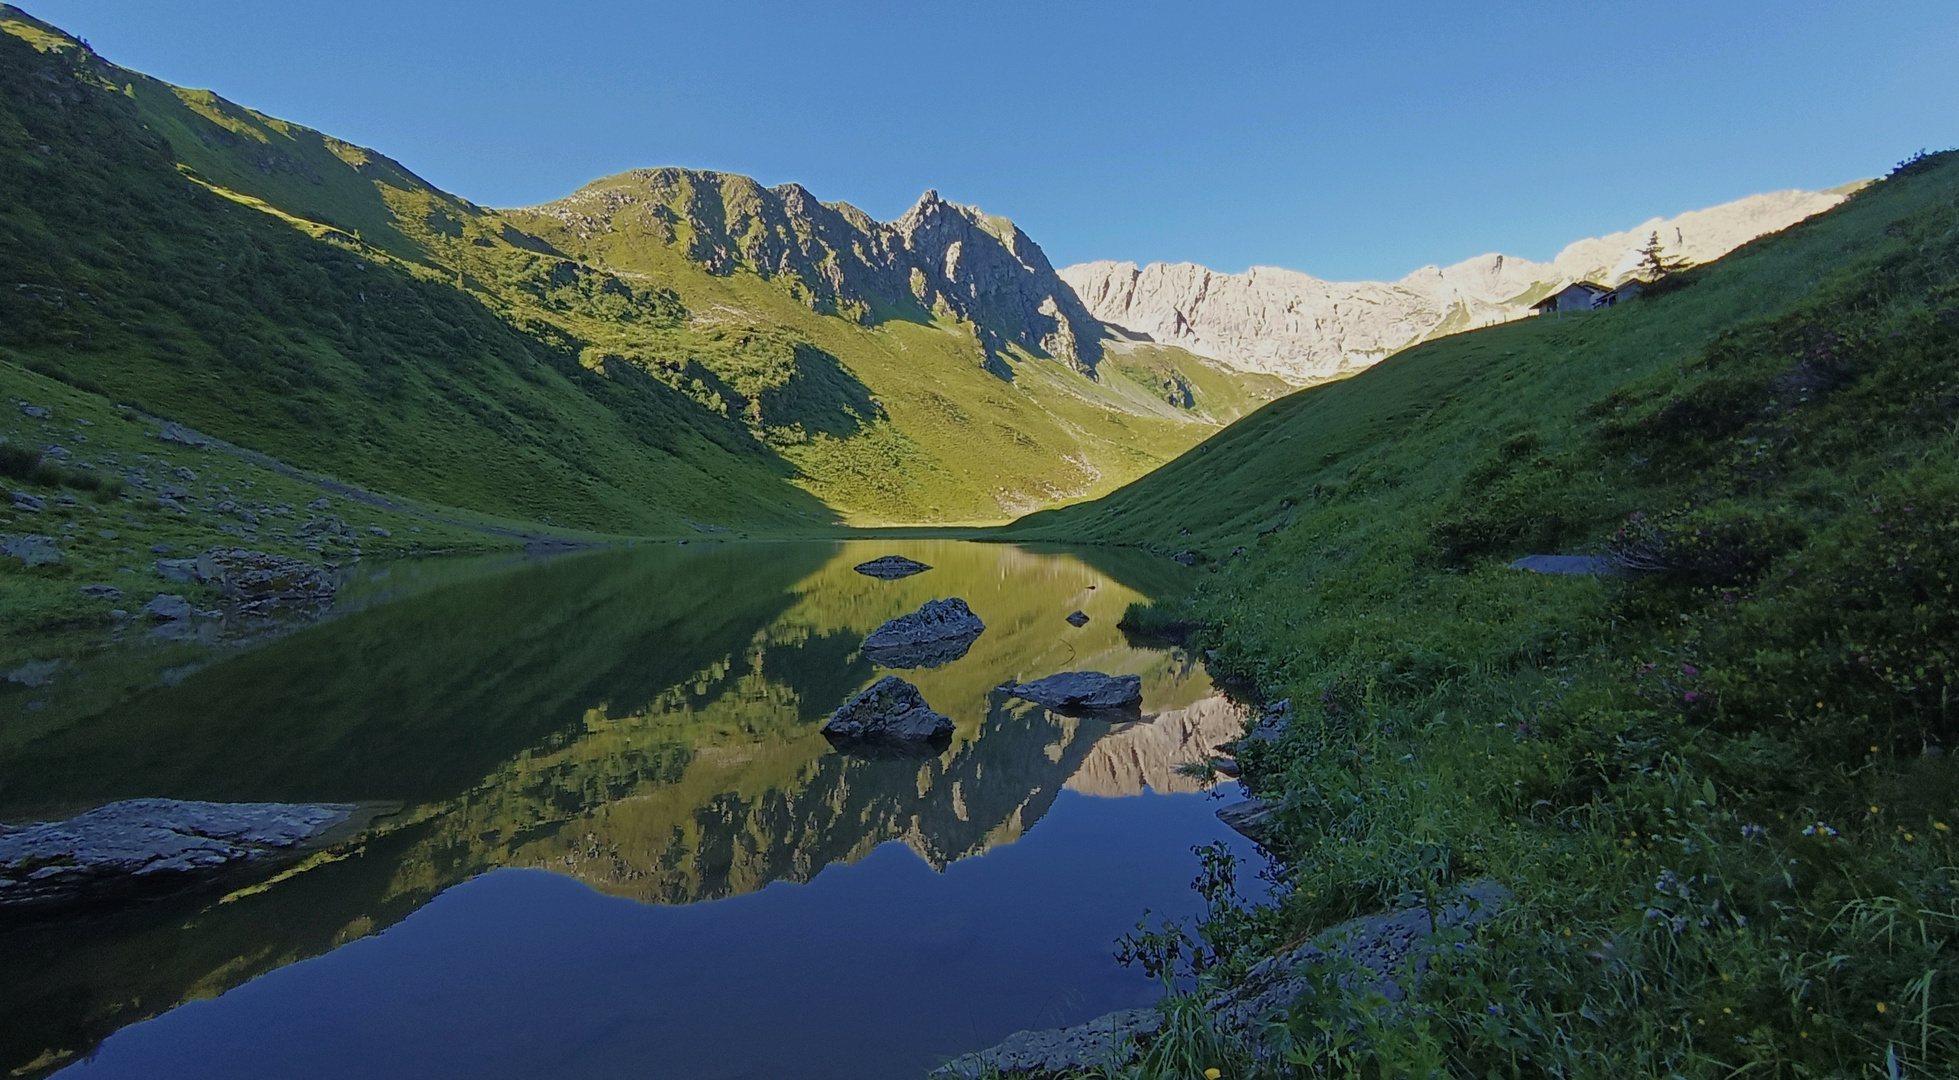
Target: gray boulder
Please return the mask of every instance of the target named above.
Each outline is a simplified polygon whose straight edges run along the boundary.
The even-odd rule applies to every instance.
[[[0,831],[0,907],[92,898],[144,888],[171,888],[203,874],[291,849],[346,821],[356,807],[343,804],[232,803],[191,802],[163,799],[138,799],[108,805],[58,823],[40,823]]]
[[[146,603],[142,610],[159,621],[177,621],[190,619],[195,610],[183,596],[174,594],[159,594]]]
[[[1066,617],[1065,621],[1078,628],[1084,626],[1090,621],[1090,617],[1086,615],[1084,611],[1077,610]]]
[[[173,421],[164,421],[156,437],[164,442],[194,447],[208,447],[213,443],[212,439],[188,427]]]
[[[62,663],[61,659],[47,659],[27,662],[6,673],[4,677],[5,681],[32,688],[38,688],[51,684]]]
[[[43,419],[50,419],[53,411],[48,407],[27,403],[21,403],[19,407],[21,412],[30,418]]]
[[[859,564],[854,568],[858,573],[884,580],[895,580],[932,569],[929,565],[897,555],[888,555]]]
[[[196,559],[159,559],[154,562],[155,572],[168,581],[185,584],[201,582]]]
[[[885,676],[852,698],[835,712],[822,729],[823,734],[835,740],[926,741],[950,736],[954,726],[949,718],[931,709],[915,686],[895,676]]]
[[[39,513],[46,509],[46,500],[25,492],[13,491],[11,495],[13,509],[17,511]]]
[[[85,596],[95,599],[116,600],[121,598],[122,590],[114,586],[105,584],[96,584],[80,587],[79,591]]]
[[[1275,816],[1284,804],[1253,798],[1218,809],[1216,816],[1228,827],[1259,843],[1264,844],[1271,839]]]
[[[962,598],[929,601],[916,612],[886,622],[864,640],[863,651],[865,656],[881,666],[896,668],[936,667],[962,657],[985,629],[984,623],[972,612]]]
[[[1141,680],[1139,675],[1111,676],[1095,672],[1065,672],[1024,684],[1009,682],[998,688],[1008,695],[1031,701],[1063,713],[1104,712],[1139,708],[1141,700]]]
[[[0,556],[19,558],[26,567],[41,565],[60,565],[63,560],[54,537],[37,535],[23,536],[0,534]]]

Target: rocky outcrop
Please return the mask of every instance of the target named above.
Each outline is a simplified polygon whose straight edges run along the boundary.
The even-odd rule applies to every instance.
[[[613,234],[644,237],[680,250],[685,257],[718,275],[746,271],[777,282],[813,309],[871,323],[878,308],[945,317],[969,324],[985,351],[988,367],[1010,376],[1010,349],[1055,358],[1091,376],[1106,332],[1054,270],[1037,244],[1009,220],[945,200],[929,190],[896,222],[882,223],[847,203],[822,203],[797,183],[766,187],[743,175],[673,168],[636,170],[599,180],[556,202],[506,213],[515,219],[543,218],[587,241]]]
[[[1136,675],[1111,676],[1096,672],[1067,672],[1049,676],[1026,684],[1009,682],[998,688],[1002,693],[1034,702],[1060,712],[1073,714],[1133,710],[1141,705],[1141,677]]]
[[[853,697],[834,712],[822,729],[822,733],[834,741],[928,741],[948,737],[955,727],[949,718],[931,709],[915,686],[894,676],[886,676]]]
[[[0,907],[77,901],[176,887],[196,877],[293,848],[348,820],[356,807],[340,804],[225,803],[140,799],[110,804],[60,822],[0,828]]]
[[[865,639],[862,653],[878,665],[893,668],[937,667],[962,657],[985,629],[984,623],[973,613],[962,598],[930,600],[916,612],[887,621]]]
[[[885,555],[853,567],[857,573],[883,580],[895,580],[933,569],[930,565],[897,555]]]
[[[264,615],[279,611],[316,614],[330,606],[336,593],[336,583],[323,571],[299,559],[256,550],[240,548],[212,548],[191,559],[156,559],[153,570],[161,577],[177,583],[197,583],[217,586],[235,614]]]
[[[1301,384],[1333,378],[1364,368],[1429,337],[1516,319],[1530,314],[1529,304],[1566,282],[1585,280],[1618,283],[1636,272],[1640,248],[1657,233],[1667,253],[1699,263],[1714,260],[1743,244],[1835,206],[1846,194],[1838,192],[1785,191],[1755,196],[1667,220],[1655,219],[1626,231],[1570,244],[1549,264],[1489,253],[1447,267],[1425,266],[1395,282],[1334,282],[1287,270],[1260,266],[1238,274],[1219,273],[1195,264],[1090,262],[1058,271],[1095,318],[1162,343],[1177,345],[1238,370],[1271,374]]]
[[[57,541],[53,536],[0,534],[0,555],[20,559],[24,567],[31,567],[41,565],[59,565],[62,561],[62,555],[57,545]]]
[[[1488,880],[1471,883],[1440,899],[1434,907],[1413,907],[1360,918],[1331,927],[1299,947],[1255,964],[1239,983],[1205,1003],[1221,1026],[1259,1047],[1261,1038],[1309,987],[1311,974],[1328,970],[1341,987],[1362,995],[1377,994],[1392,1006],[1402,1001],[1425,972],[1429,958],[1450,939],[1437,937],[1444,931],[1470,931],[1497,916],[1511,895],[1500,885]],[[1125,1010],[1064,1030],[1019,1032],[994,1047],[953,1059],[930,1076],[971,1080],[987,1076],[1009,1076],[1043,1080],[1098,1067],[1120,1069],[1134,1062],[1162,1025],[1154,1010]]]

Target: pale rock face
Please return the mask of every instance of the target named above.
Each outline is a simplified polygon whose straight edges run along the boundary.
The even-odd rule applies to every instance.
[[[1530,303],[1559,284],[1587,279],[1616,285],[1636,272],[1640,248],[1657,232],[1666,253],[1699,263],[1714,260],[1749,241],[1837,205],[1844,193],[1786,191],[1759,195],[1569,245],[1549,264],[1489,253],[1446,267],[1424,266],[1396,282],[1331,282],[1293,271],[1259,266],[1238,274],[1219,273],[1195,264],[1089,262],[1058,271],[1095,319],[1153,340],[1179,346],[1231,368],[1275,375],[1301,385],[1350,374],[1427,338],[1528,316]]]
[[[1159,793],[1196,792],[1209,786],[1203,779],[1178,772],[1180,766],[1212,759],[1218,745],[1236,740],[1244,733],[1245,710],[1220,694],[1199,700],[1182,709],[1169,710],[1117,729],[1099,740],[1064,786],[1071,790],[1098,796],[1124,796],[1138,794],[1147,787]]]

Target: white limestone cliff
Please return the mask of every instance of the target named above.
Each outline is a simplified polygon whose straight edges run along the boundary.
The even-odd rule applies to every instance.
[[[1643,245],[1657,233],[1667,254],[1699,263],[1714,260],[1743,244],[1837,205],[1849,192],[1842,188],[1826,192],[1786,191],[1756,195],[1669,219],[1654,219],[1626,231],[1571,243],[1549,264],[1489,253],[1445,267],[1425,266],[1394,282],[1332,282],[1291,270],[1259,266],[1238,274],[1219,273],[1199,265],[1098,261],[1065,267],[1058,272],[1096,319],[1136,335],[1183,348],[1236,370],[1271,374],[1302,385],[1347,375],[1428,338],[1527,316],[1530,303],[1565,282],[1587,280],[1617,283],[1635,274]]]

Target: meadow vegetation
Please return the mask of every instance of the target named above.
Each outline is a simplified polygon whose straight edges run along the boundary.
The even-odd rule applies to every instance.
[[[1665,294],[1589,315],[1535,320],[1426,344],[1347,381],[1285,398],[1113,498],[1024,519],[1008,535],[1087,538],[1191,554],[1211,571],[1191,594],[1130,612],[1133,628],[1189,634],[1214,667],[1268,699],[1291,698],[1296,717],[1279,742],[1247,747],[1241,761],[1252,793],[1277,802],[1283,883],[1271,905],[1249,909],[1218,889],[1212,918],[1189,942],[1159,928],[1144,944],[1203,958],[1202,985],[1227,984],[1259,956],[1359,913],[1426,901],[1472,879],[1493,878],[1515,894],[1502,916],[1441,957],[1407,1003],[1391,1008],[1344,990],[1333,971],[1276,1032],[1191,1031],[1143,1062],[1146,1075],[1429,1076],[1939,1076],[1958,1060],[1959,774],[1953,763],[1959,502],[1959,154],[1916,158],[1834,211],[1680,276]],[[1537,575],[1508,567],[1531,553],[1590,553],[1616,568],[1606,576]]]

